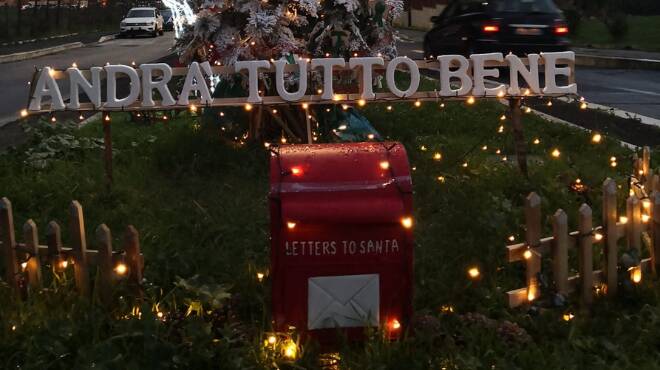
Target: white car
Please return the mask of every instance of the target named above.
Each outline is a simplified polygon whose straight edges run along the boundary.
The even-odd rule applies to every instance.
[[[163,34],[163,18],[158,9],[151,7],[141,7],[130,9],[127,15],[120,23],[120,36],[132,36],[140,34],[148,34],[154,37]]]

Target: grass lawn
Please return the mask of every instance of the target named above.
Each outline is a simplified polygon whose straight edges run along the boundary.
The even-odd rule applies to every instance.
[[[660,16],[628,16],[628,33],[619,40],[613,39],[602,21],[595,19],[583,19],[579,24],[577,35],[572,36],[573,43],[577,46],[585,46],[599,48],[613,48],[620,49],[629,48],[650,51],[660,51]]]
[[[255,272],[267,270],[269,259],[267,153],[261,145],[238,146],[218,129],[199,127],[189,115],[148,126],[131,123],[128,114],[112,114],[115,186],[109,191],[105,186],[100,150],[79,148],[57,151],[44,169],[32,168],[37,156],[28,157],[24,149],[0,156],[0,195],[12,199],[17,225],[32,217],[43,231],[51,218],[66,223],[68,202],[75,198],[84,205],[89,241],[101,221],[117,232],[130,223],[139,230],[146,262],[147,296],[139,317],[131,314],[131,299],[124,292],[112,311],[77,299],[71,289],[72,271],[67,272],[26,303],[10,302],[7,286],[0,285],[0,367],[51,369],[90,368],[273,368],[319,368],[316,348],[304,344],[294,366],[263,348],[264,333],[269,330],[269,282],[258,283]],[[452,102],[442,109],[436,104],[395,104],[391,113],[383,105],[369,104],[362,111],[385,138],[401,141],[407,148],[413,171],[415,214],[415,321],[403,341],[387,342],[375,332],[364,345],[342,346],[340,368],[355,369],[524,369],[533,368],[554,369],[660,369],[660,313],[658,291],[646,278],[640,286],[612,300],[598,299],[590,316],[574,305],[535,312],[507,309],[503,292],[524,286],[523,266],[504,263],[508,235],[523,236],[522,200],[532,189],[542,196],[545,216],[561,207],[568,212],[573,229],[579,205],[586,201],[594,207],[594,215],[600,215],[600,184],[609,175],[625,186],[631,152],[607,138],[599,145],[590,144],[590,134],[524,115],[525,133],[530,152],[530,179],[522,177],[514,164],[509,121],[499,121],[505,107],[493,102],[477,102],[474,107]],[[84,138],[102,137],[99,121],[70,133],[79,145]],[[578,177],[590,190],[581,196],[569,190],[569,184]],[[482,278],[476,282],[469,279],[466,270],[478,265]],[[565,323],[561,315],[570,310],[576,317]],[[611,155],[620,159],[616,168],[608,166]],[[164,322],[154,317],[155,309],[165,312]],[[548,155],[556,147],[562,152],[557,160]],[[436,150],[444,154],[441,162],[432,159]],[[497,134],[502,122],[505,132]]]

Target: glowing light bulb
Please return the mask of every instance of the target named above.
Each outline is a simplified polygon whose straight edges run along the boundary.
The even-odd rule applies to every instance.
[[[286,137],[282,137],[280,140],[281,143],[283,144],[287,143],[287,141]]]
[[[482,149],[484,151],[488,149],[488,147],[489,146],[486,145],[482,146],[481,150]]]
[[[420,148],[421,151],[426,151],[427,149],[423,144]]]
[[[533,144],[537,145],[540,144],[540,139],[537,138],[533,140]]]
[[[51,122],[55,123],[57,120],[56,121],[56,117],[53,116],[52,118],[51,116]]]
[[[644,223],[648,223],[650,219],[650,216],[647,214],[642,214],[641,217],[642,222]]]
[[[265,274],[264,276],[264,273],[258,272],[256,275],[259,282],[261,282],[264,278]]]
[[[362,107],[366,105],[366,100],[364,99],[359,99],[358,102],[358,106]]]
[[[416,102],[415,100],[414,106],[416,107],[420,107],[421,105],[421,101],[417,100]]]
[[[296,344],[292,341],[288,340],[284,347],[284,356],[290,359],[295,359],[297,354],[297,348]]]
[[[603,235],[600,233],[595,233],[594,236],[594,240],[597,241],[601,241],[603,239]]]
[[[343,100],[341,98],[341,95],[337,94],[334,94],[332,100],[337,101]]]
[[[562,317],[564,321],[569,321],[573,319],[574,317],[575,316],[571,313],[567,313],[563,314],[563,317]]]
[[[83,120],[84,118],[84,117],[81,113],[79,116],[79,120]],[[140,116],[138,113],[138,118]]]
[[[400,323],[397,319],[394,319],[390,321],[390,325],[389,326],[391,330],[398,330],[401,328],[401,324]]]
[[[270,335],[267,340],[267,341],[270,345],[274,345],[276,343],[277,339],[274,335]]]
[[[21,265],[22,270],[25,270],[27,268],[27,264],[29,263],[25,262],[22,262]]]
[[[500,98],[504,97],[505,96],[505,92],[502,90],[501,90],[497,93],[497,97]]]
[[[438,176],[437,178],[440,183],[444,183],[446,180],[444,176]]]
[[[508,238],[509,241],[511,242],[515,241],[515,237],[514,235],[510,235]]]
[[[435,154],[434,152],[433,159],[437,161],[442,159],[442,157],[441,153],[437,152]]]
[[[561,152],[557,149],[555,148],[551,153],[552,157],[557,158],[559,158],[561,154]]]
[[[251,111],[253,108],[252,104],[248,103],[247,102],[244,106],[244,109],[247,111]]]
[[[287,222],[287,228],[290,229],[294,229],[296,227],[296,223],[294,222]]]
[[[27,109],[22,109],[20,112],[20,116],[23,117],[24,117],[28,116],[28,112]]]
[[[392,111],[392,107],[393,106],[389,105],[386,107],[387,111]]]
[[[506,120],[506,116],[507,115],[503,114],[500,116],[500,120]]]
[[[592,142],[595,143],[600,143],[602,139],[602,138],[601,134],[595,132],[591,139]]]
[[[528,260],[528,259],[532,258],[532,254],[533,255],[531,251],[530,250],[526,250],[523,254],[524,259]]]
[[[552,101],[548,101],[547,103],[547,107],[548,105],[549,107],[553,105]]]
[[[480,272],[478,268],[476,267],[470,267],[467,272],[469,277],[472,279],[475,279],[479,277],[480,276]]]
[[[68,262],[67,260],[63,260],[59,262],[59,267],[62,269],[66,269],[68,266]]]
[[[272,113],[275,114],[278,112],[277,109],[272,109]]]
[[[462,165],[463,168],[467,168],[468,166],[468,162],[464,162]]]
[[[189,110],[193,113],[197,112],[197,106],[193,104],[192,103],[189,107]]]
[[[302,168],[298,167],[292,167],[291,169],[291,173],[296,176],[301,175],[302,175],[303,171]]]
[[[612,167],[616,167],[617,166],[617,162],[610,162],[610,166]]]
[[[115,268],[116,273],[120,275],[125,275],[128,269],[125,263],[118,263]]]
[[[588,106],[586,102],[582,102],[580,105],[580,109],[584,110],[587,109]]]
[[[401,223],[404,228],[409,229],[413,226],[413,221],[411,217],[405,217],[401,219]]]
[[[466,101],[466,103],[470,105],[474,104],[476,100],[475,99],[473,96],[470,96]]]
[[[367,137],[369,140],[373,140],[375,138],[374,134],[368,134]]]
[[[647,199],[645,199],[642,201],[642,205],[644,209],[650,209],[651,207],[651,201]]]
[[[619,218],[619,222],[622,224],[627,224],[628,220],[629,219],[625,216],[620,216]]]
[[[379,164],[380,168],[384,170],[390,169],[389,168],[390,165],[388,161],[381,161]]]
[[[630,279],[636,284],[641,282],[642,278],[642,271],[640,266],[635,266],[628,269],[630,275]]]
[[[317,89],[317,94],[319,94],[319,95],[323,93],[323,90],[321,89]]]
[[[105,118],[106,123],[107,122],[111,121],[111,119],[109,115],[106,115]]]
[[[503,133],[504,131],[504,126],[502,125],[498,127],[498,133]]]

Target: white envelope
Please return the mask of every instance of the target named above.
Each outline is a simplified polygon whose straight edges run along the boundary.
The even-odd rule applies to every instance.
[[[365,274],[363,275],[352,275],[313,277],[308,279],[308,329],[338,328],[351,327],[378,326],[379,322],[379,274]]]

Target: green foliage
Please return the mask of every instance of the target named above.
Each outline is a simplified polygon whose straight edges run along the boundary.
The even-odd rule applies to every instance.
[[[146,296],[142,304],[118,291],[118,304],[110,310],[79,299],[73,291],[70,270],[24,304],[12,300],[6,285],[0,287],[0,367],[5,368],[226,368],[319,368],[319,348],[304,342],[295,362],[281,358],[280,352],[264,350],[264,337],[270,330],[268,278],[262,284],[255,278],[257,271],[268,273],[267,164],[269,153],[260,145],[239,146],[217,126],[201,126],[188,114],[149,126],[133,124],[126,113],[112,114],[115,183],[110,191],[106,188],[100,147],[70,144],[96,140],[101,134],[100,122],[62,133],[37,130],[30,147],[0,156],[0,195],[12,199],[17,225],[32,217],[41,226],[53,218],[65,223],[67,205],[72,198],[82,202],[89,231],[103,221],[116,231],[131,223],[139,230],[146,263]],[[419,109],[410,104],[393,104],[391,113],[384,105],[370,104],[361,110],[383,137],[404,142],[412,165],[415,194],[415,320],[403,339],[390,342],[379,332],[370,332],[365,344],[345,343],[337,350],[341,369],[445,368],[450,369],[521,369],[658,368],[660,332],[658,293],[649,276],[614,300],[598,299],[591,316],[569,304],[566,308],[534,311],[508,310],[503,292],[524,285],[522,264],[507,264],[504,253],[508,235],[524,236],[522,208],[525,196],[532,190],[539,192],[546,217],[560,207],[567,211],[573,230],[579,205],[587,201],[600,214],[600,184],[608,176],[625,186],[631,153],[606,137],[600,145],[590,144],[590,134],[524,115],[524,127],[530,153],[530,178],[522,177],[516,167],[509,122],[499,120],[505,109],[500,104],[479,102],[474,106],[425,102]],[[36,149],[59,134],[71,135],[41,170],[23,165]],[[588,191],[575,194],[569,186],[579,176]],[[478,265],[482,279],[470,281],[465,270]],[[619,167],[609,168],[609,156],[617,156]],[[548,154],[556,147],[562,152],[558,160]],[[561,320],[566,311],[576,315],[572,321]],[[433,160],[435,151],[442,153],[442,161]],[[550,232],[549,222],[544,222],[544,235]]]
[[[571,37],[575,45],[600,48],[628,48],[651,51],[660,51],[660,16],[646,16],[627,16],[628,32],[624,34],[621,38],[615,39],[609,31],[606,25],[602,20],[593,18],[583,18],[578,29],[576,34]]]

